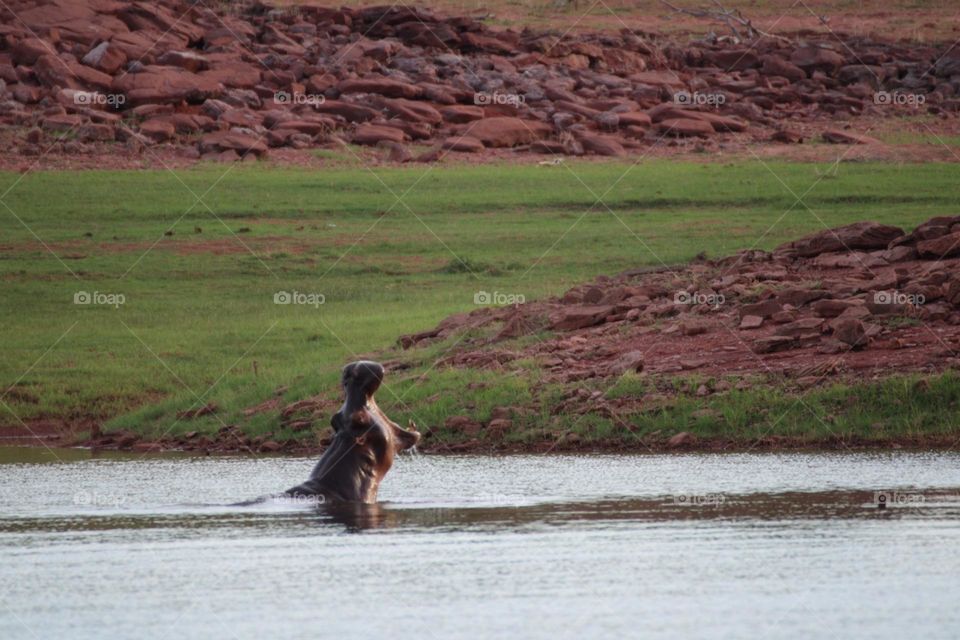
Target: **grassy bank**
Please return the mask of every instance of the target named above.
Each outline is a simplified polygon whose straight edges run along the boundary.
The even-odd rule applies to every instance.
[[[956,213],[960,166],[845,163],[838,168],[806,164],[696,164],[657,161],[637,164],[576,163],[557,167],[518,165],[352,169],[318,172],[243,166],[213,166],[181,171],[0,174],[3,219],[0,326],[2,403],[0,425],[18,425],[19,421],[95,419],[148,434],[215,431],[225,424],[238,424],[252,436],[313,438],[311,432],[292,433],[281,427],[276,410],[245,417],[242,411],[280,392],[285,403],[322,392],[334,403],[339,366],[360,354],[383,354],[400,334],[427,329],[449,314],[472,309],[479,291],[519,294],[531,299],[559,293],[578,281],[639,266],[680,263],[702,252],[718,257],[746,247],[768,248],[808,232],[868,218],[909,227],[936,214]],[[448,415],[524,405],[536,384],[536,363],[529,363],[530,378],[483,380],[487,372],[437,372],[432,366],[448,344],[394,356],[410,359],[411,368],[395,380],[382,402],[392,413],[436,428]],[[178,420],[177,413],[209,403],[218,405],[215,416]],[[324,304],[274,304],[277,292],[305,294],[299,300]],[[758,417],[745,409],[735,424],[762,426]],[[106,304],[74,304],[75,295],[85,293]],[[590,417],[599,435],[616,427]],[[747,395],[733,404],[760,401]],[[672,425],[674,415],[656,419]]]

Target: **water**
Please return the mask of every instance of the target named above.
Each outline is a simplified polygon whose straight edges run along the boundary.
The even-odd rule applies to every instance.
[[[378,507],[324,511],[278,501],[243,509],[225,504],[295,485],[308,475],[313,459],[112,455],[94,459],[84,452],[0,449],[0,637],[5,638],[533,638],[634,637],[653,638],[956,638],[960,632],[956,602],[960,580],[960,453],[778,454],[591,456],[586,455],[402,457],[384,482]],[[875,508],[874,491],[898,491],[885,511]]]

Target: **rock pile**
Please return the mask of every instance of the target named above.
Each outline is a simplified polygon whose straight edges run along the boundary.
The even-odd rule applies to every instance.
[[[272,147],[307,148],[348,142],[385,147],[394,161],[413,159],[408,143],[433,145],[416,159],[430,161],[450,152],[478,153],[488,149],[509,148],[545,154],[618,156],[661,139],[704,139],[741,134],[790,142],[802,137],[780,124],[853,114],[895,114],[904,101],[939,115],[960,109],[960,50],[944,46],[893,44],[850,38],[842,45],[832,35],[801,37],[793,44],[767,39],[750,45],[713,42],[680,43],[625,29],[615,33],[573,34],[493,29],[469,17],[442,17],[426,9],[401,5],[335,9],[311,5],[277,8],[258,3],[213,8],[184,0],[17,0],[0,6],[0,124],[24,129],[16,151],[35,156],[66,131],[72,132],[62,150],[79,153],[116,141],[135,148],[170,143],[192,155],[225,159],[262,156]],[[871,141],[846,131],[826,131],[826,140],[849,144]]]
[[[550,378],[566,382],[638,371],[669,374],[695,370],[710,375],[786,374],[805,384],[814,384],[827,376],[843,372],[933,370],[960,366],[960,216],[932,218],[908,234],[899,228],[872,222],[862,222],[810,235],[767,252],[752,249],[717,261],[697,261],[684,269],[635,270],[575,287],[560,298],[509,307],[487,307],[448,318],[434,330],[400,339],[405,348],[485,326],[490,337],[464,341],[445,361],[446,365],[506,368],[516,359],[535,358],[542,362]],[[510,350],[509,339],[545,330],[551,330],[554,337],[519,350]]]

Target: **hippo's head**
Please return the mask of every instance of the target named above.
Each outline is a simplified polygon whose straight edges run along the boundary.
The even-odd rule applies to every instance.
[[[287,495],[301,495],[320,496],[333,501],[372,503],[376,501],[379,483],[391,468],[396,453],[412,448],[421,437],[412,424],[410,429],[404,429],[389,419],[377,405],[373,396],[384,379],[384,367],[378,363],[369,361],[358,361],[345,366],[341,377],[346,401],[330,420],[335,434],[330,445],[317,464],[307,482],[288,491]]]

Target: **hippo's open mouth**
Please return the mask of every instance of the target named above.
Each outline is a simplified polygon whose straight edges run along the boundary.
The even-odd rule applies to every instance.
[[[412,421],[409,421],[407,430],[394,423],[390,423],[394,434],[394,440],[396,444],[396,449],[398,452],[408,450],[416,446],[422,436]]]

